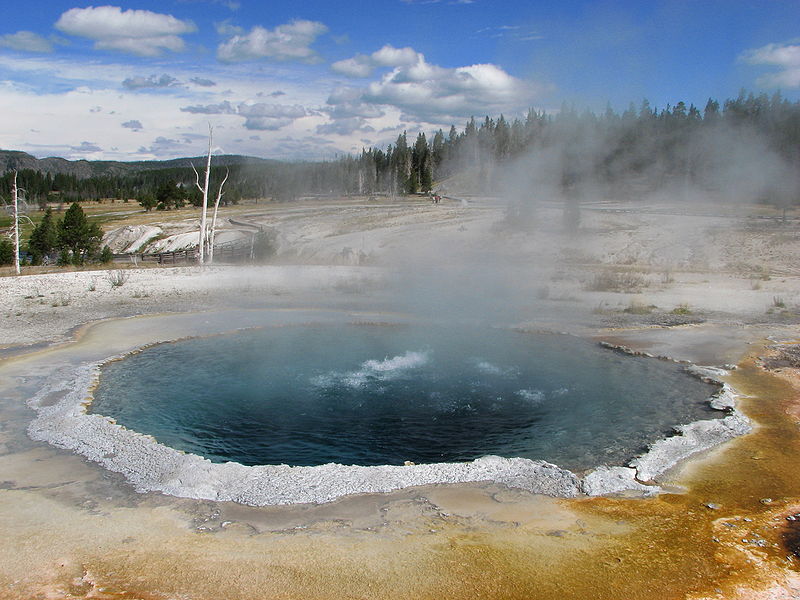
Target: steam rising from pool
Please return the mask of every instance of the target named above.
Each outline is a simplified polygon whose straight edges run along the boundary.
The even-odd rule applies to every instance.
[[[270,464],[315,465],[330,463],[367,465],[469,461],[487,455],[541,459],[578,471],[602,464],[623,464],[680,424],[718,416],[705,402],[715,388],[685,374],[679,365],[617,354],[569,336],[531,334],[488,328],[354,325],[350,324],[277,327],[153,347],[105,366],[90,411],[112,417],[125,427],[154,436],[158,442],[220,462],[233,461],[247,465]]]

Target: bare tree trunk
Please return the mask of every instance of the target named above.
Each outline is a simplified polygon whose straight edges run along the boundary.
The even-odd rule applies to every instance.
[[[208,152],[207,155],[207,161],[203,187],[199,182],[199,175],[193,165],[192,166],[196,176],[196,186],[201,191],[203,196],[199,240],[199,263],[202,265],[205,261],[205,248],[208,236],[207,227],[207,205],[211,160],[212,138],[213,129],[209,122]]]
[[[14,234],[14,245],[15,249],[14,254],[14,261],[16,274],[19,275],[21,271],[20,272],[19,250],[20,252],[19,229],[18,198],[17,177],[17,172],[15,169],[13,176],[11,192],[12,196],[13,208]]]
[[[219,187],[217,196],[215,202],[211,226],[209,250],[209,264],[213,264],[214,245],[216,230],[216,224],[219,204],[222,197],[224,195],[223,188],[229,176],[229,171],[226,169],[226,175]]]

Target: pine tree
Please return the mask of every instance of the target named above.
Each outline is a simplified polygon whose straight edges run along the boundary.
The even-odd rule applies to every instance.
[[[705,120],[709,121],[716,120],[719,116],[719,110],[720,106],[718,101],[709,98],[705,107],[704,112],[704,116]]]
[[[414,193],[417,191],[425,192],[430,191],[432,185],[430,153],[424,133],[420,132],[415,142],[412,154],[412,168],[411,181],[409,187],[409,193]]]
[[[435,134],[432,144],[431,153],[431,180],[435,177],[440,177],[441,173],[440,173],[444,159],[445,145],[445,140],[443,131],[440,128]]]
[[[391,161],[397,189],[409,192],[410,180],[413,179],[410,175],[411,167],[410,152],[407,143],[407,135],[405,131],[397,138]]]
[[[73,203],[65,213],[63,218],[58,225],[58,243],[62,250],[71,252],[72,259],[75,264],[81,264],[85,258],[95,253],[99,246],[102,236],[102,232],[97,224],[89,223],[83,210],[78,203]]]
[[[0,265],[10,265],[14,264],[14,247],[13,243],[9,240],[5,239],[0,239]]]
[[[509,157],[511,147],[511,134],[507,123],[503,115],[501,114],[495,126],[494,133],[494,149],[496,158],[501,161]]]
[[[107,264],[113,262],[113,254],[109,246],[107,245],[103,247],[103,248],[99,256],[100,263]]]
[[[183,207],[186,196],[185,190],[181,187],[173,180],[168,180],[161,184],[156,191],[157,209],[162,210],[178,209]],[[202,197],[199,204],[202,205]]]
[[[28,245],[31,258],[32,264],[36,265],[40,264],[45,256],[53,251],[58,246],[58,232],[52,214],[52,209],[48,208],[41,222],[36,226],[31,234]]]
[[[150,193],[146,193],[141,196],[138,201],[140,205],[144,208],[146,212],[149,212],[158,205],[158,202],[154,196]]]

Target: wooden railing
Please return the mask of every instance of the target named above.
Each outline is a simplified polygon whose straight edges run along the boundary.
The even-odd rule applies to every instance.
[[[114,263],[130,263],[134,264],[153,263],[161,265],[184,265],[197,264],[199,260],[199,254],[196,247],[190,249],[171,252],[151,253],[135,253],[113,254]],[[243,263],[252,261],[252,242],[248,240],[238,240],[215,245],[214,252],[214,263]]]

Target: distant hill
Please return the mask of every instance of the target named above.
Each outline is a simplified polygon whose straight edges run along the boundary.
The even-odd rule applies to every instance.
[[[124,175],[141,171],[177,168],[188,168],[192,162],[198,169],[205,164],[206,156],[191,157],[160,161],[135,161],[131,162],[111,161],[96,161],[78,160],[72,161],[57,157],[39,159],[22,151],[0,150],[0,175],[15,169],[19,170],[28,169],[44,173],[73,175],[81,179],[97,176],[105,176]],[[237,155],[213,155],[213,166],[252,165],[278,164],[280,161]]]

